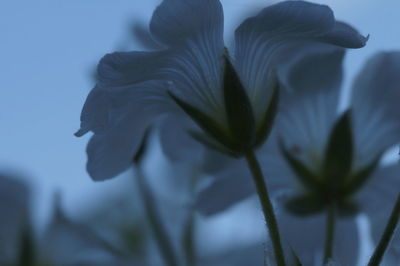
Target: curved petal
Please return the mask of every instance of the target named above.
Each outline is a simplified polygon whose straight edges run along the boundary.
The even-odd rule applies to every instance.
[[[257,117],[263,114],[266,104],[270,99],[272,91],[268,88],[269,73],[285,61],[281,57],[287,55],[292,50],[297,48],[295,44],[307,42],[324,42],[347,47],[361,47],[365,45],[365,40],[355,31],[341,23],[336,22],[332,12],[328,6],[321,5],[300,1],[286,1],[266,8],[256,16],[248,19],[243,22],[236,31],[236,48],[235,52],[236,64],[238,71],[244,85],[248,91],[251,100],[256,108],[255,112]]]
[[[286,240],[304,265],[321,265],[323,251],[325,240],[325,227],[326,219],[325,215],[319,215],[301,218],[293,216],[284,210],[278,213],[278,221],[282,235]],[[354,219],[342,219],[338,218],[336,222],[336,230],[334,245],[333,255],[336,261],[342,265],[355,265],[358,257],[359,240],[357,226]]]
[[[160,102],[168,102],[170,99],[166,96],[167,82],[158,82],[157,86],[144,86],[143,83],[149,80],[161,79],[163,78],[159,70],[162,66],[162,62],[167,54],[166,52],[117,52],[104,56],[100,61],[98,67],[97,83],[95,88],[89,94],[82,109],[80,130],[74,134],[80,137],[89,131],[98,132],[105,130],[112,125],[114,117],[118,117],[115,113],[123,106],[137,104],[142,105],[141,100],[150,106],[158,106]]]
[[[154,82],[150,82],[145,84],[140,84],[140,88],[137,88],[138,95],[132,94],[129,91],[125,94],[121,93],[115,96],[116,100],[109,94],[107,100],[111,102],[113,108],[104,110],[104,121],[108,123],[106,128],[96,131],[92,129],[95,133],[92,137],[88,145],[87,150],[88,158],[87,169],[91,177],[96,181],[103,180],[116,176],[125,170],[133,164],[133,158],[139,148],[145,133],[148,127],[157,121],[157,118],[162,110],[162,103],[157,106],[150,104],[155,100],[151,97],[146,95],[147,91],[156,90],[160,83]],[[94,118],[97,110],[92,109]],[[97,106],[100,110],[105,106]],[[138,93],[145,90],[145,93],[140,94]]]
[[[221,83],[221,73],[223,65],[223,52],[224,48],[223,39],[223,16],[221,4],[216,0],[165,0],[154,12],[150,26],[150,30],[156,39],[168,47],[172,54],[168,59],[163,73],[168,75],[171,82],[170,88],[174,93],[177,96],[188,103],[211,115],[219,115],[219,119],[222,120],[223,102]]]
[[[343,48],[327,44],[317,43],[305,43],[292,50],[289,54],[285,56],[287,59],[287,63],[281,65],[278,69],[278,75],[280,78],[280,84],[286,89],[281,91],[283,100],[287,100],[293,93],[293,98],[297,98],[299,93],[302,94],[313,94],[320,90],[335,90],[337,99],[339,97],[341,84],[343,77],[343,61],[345,54],[345,49]]]
[[[377,54],[369,60],[358,76],[353,85],[352,98],[352,103],[354,122],[356,145],[357,154],[360,155],[356,159],[357,166],[362,166],[374,160],[376,156],[393,145],[400,142],[400,109],[398,101],[400,98],[400,75],[400,52],[388,52]]]
[[[255,190],[249,171],[246,166],[245,162],[242,158],[241,160],[235,160],[224,170],[215,177],[210,185],[202,191],[197,198],[196,206],[204,215],[213,215],[223,211],[235,204],[254,194]]]

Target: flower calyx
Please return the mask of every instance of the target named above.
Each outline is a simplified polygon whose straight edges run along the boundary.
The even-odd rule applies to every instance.
[[[298,179],[305,189],[305,193],[295,196],[288,200],[286,206],[291,212],[297,215],[303,216],[317,213],[326,209],[327,206],[335,203],[341,215],[352,215],[358,212],[357,204],[352,201],[351,197],[362,185],[374,171],[381,157],[380,155],[372,162],[363,168],[356,171],[352,170],[353,162],[353,153],[354,147],[351,123],[351,112],[347,111],[336,122],[332,130],[325,149],[323,161],[318,171],[314,171],[291,153],[280,140],[280,146],[281,152]]]
[[[252,104],[244,87],[226,51],[224,55],[224,66],[222,76],[223,80],[222,84],[224,108],[224,112],[223,116],[227,119],[225,123],[216,120],[202,111],[180,99],[171,92],[168,92],[171,98],[180,106],[183,111],[193,119],[199,127],[203,129],[202,133],[196,131],[189,132],[193,137],[207,146],[234,157],[241,157],[248,151],[254,149],[264,143],[270,133],[278,107],[279,94],[278,89],[279,85],[275,86],[269,105],[266,109],[265,114],[257,126]]]

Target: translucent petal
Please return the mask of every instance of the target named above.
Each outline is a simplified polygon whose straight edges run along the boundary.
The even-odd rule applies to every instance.
[[[118,259],[119,252],[111,245],[95,234],[95,232],[85,225],[74,222],[67,218],[60,208],[60,206],[56,206],[51,222],[44,233],[39,244],[41,257],[45,263],[49,263],[53,265],[122,265],[122,259]]]
[[[173,90],[174,94],[190,104],[194,105],[209,114],[219,116],[215,119],[223,120],[222,114],[223,101],[221,83],[221,73],[223,65],[223,52],[224,48],[223,39],[223,16],[221,4],[215,0],[165,0],[155,11],[150,25],[150,29],[155,38],[168,47],[172,54],[168,59],[163,73],[168,75],[168,80],[171,82],[169,90]]]
[[[263,113],[264,109],[270,98],[271,92],[270,88],[268,87],[269,73],[285,62],[281,57],[287,55],[291,50],[296,49],[296,43],[313,42],[323,42],[330,43],[346,47],[361,47],[365,45],[365,39],[360,36],[357,32],[341,23],[336,22],[332,12],[328,6],[321,5],[300,1],[287,1],[266,8],[256,16],[248,19],[243,22],[236,31],[236,44],[235,51],[236,65],[244,86],[248,89],[249,96],[254,105],[255,109],[256,117]]]
[[[400,106],[398,102],[400,98],[400,75],[400,52],[387,52],[377,54],[369,60],[358,76],[353,85],[352,98],[352,103],[357,154],[356,163],[356,167],[362,166],[368,163],[372,160],[380,153],[384,151],[393,145],[400,142]]]
[[[396,164],[390,166],[381,168],[375,171],[375,172],[368,180],[365,186],[359,192],[356,197],[362,210],[366,213],[369,219],[372,236],[376,244],[378,242],[383,232],[397,197],[400,192],[400,164]],[[392,253],[391,255],[400,257],[400,251],[399,247],[400,243],[400,237],[396,236],[392,242],[393,248],[386,256]]]
[[[302,97],[294,97],[295,101],[292,101],[293,104],[284,106],[280,115],[277,120],[277,127],[278,133],[283,140],[285,147],[312,169],[319,172],[324,156],[325,148],[331,131],[337,117],[337,93],[334,91],[322,90],[313,94],[305,95]]]

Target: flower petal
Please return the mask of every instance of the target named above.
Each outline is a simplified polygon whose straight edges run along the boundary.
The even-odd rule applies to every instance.
[[[163,70],[171,84],[170,88],[174,94],[188,103],[213,116],[218,115],[217,120],[224,120],[221,116],[223,109],[223,101],[221,83],[221,75],[223,64],[223,53],[224,49],[223,38],[223,16],[221,4],[216,0],[165,0],[154,12],[150,26],[150,29],[155,38],[169,48],[171,54],[167,61],[167,65]]]
[[[370,226],[373,239],[377,244],[380,239],[388,220],[394,204],[400,191],[400,164],[395,164],[390,166],[381,168],[375,171],[375,173],[368,179],[368,183],[359,192],[356,196],[356,198],[362,211],[368,216],[371,226]],[[387,252],[384,256],[389,256],[389,253],[395,253],[390,255],[392,255],[400,257],[400,237],[396,237],[392,240],[393,249]]]
[[[87,169],[91,177],[97,181],[108,179],[114,177],[133,165],[133,158],[140,146],[141,142],[148,127],[154,122],[155,114],[150,111],[141,111],[140,108],[123,108],[125,109],[118,113],[118,117],[114,117],[112,126],[101,132],[95,132],[90,141],[87,148],[88,161],[87,165]]]
[[[400,142],[400,109],[398,101],[400,98],[400,75],[400,52],[386,52],[377,54],[369,60],[358,76],[353,86],[352,97],[352,102],[356,147],[357,154],[356,163],[358,167],[362,167],[375,159],[377,155],[383,152],[391,146]]]
[[[159,79],[163,78],[158,70],[162,67],[162,59],[166,56],[166,52],[117,52],[104,56],[100,61],[98,66],[97,85],[88,95],[81,114],[81,127],[74,135],[81,136],[90,131],[99,132],[111,126],[113,122],[114,113],[124,105],[140,104],[143,101],[152,106],[157,106],[161,99],[170,100],[166,96],[166,84],[158,86],[144,86],[140,83],[150,80]],[[152,99],[154,102],[148,101]]]
[[[250,99],[256,108],[255,113],[258,118],[264,111],[264,109],[270,99],[272,93],[268,86],[270,78],[270,72],[287,62],[280,57],[290,54],[294,54],[293,51],[297,49],[296,44],[304,44],[304,42],[324,42],[347,47],[361,47],[365,45],[365,39],[358,40],[359,34],[349,27],[341,23],[337,23],[330,8],[326,6],[300,1],[287,1],[267,7],[256,16],[248,19],[243,22],[236,31],[236,45],[235,49],[236,67],[244,85],[248,91]]]

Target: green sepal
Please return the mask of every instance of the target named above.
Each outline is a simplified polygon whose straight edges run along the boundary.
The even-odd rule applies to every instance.
[[[257,130],[256,135],[255,147],[257,147],[263,144],[267,139],[273,127],[274,121],[278,110],[279,100],[279,82],[276,82],[276,86],[274,87],[272,96],[268,107],[265,113],[260,125]]]
[[[213,119],[199,110],[195,107],[181,100],[172,93],[173,92],[168,91],[168,93],[173,100],[182,108],[184,112],[190,116],[194,121],[198,125],[207,133],[214,138],[228,149],[236,150],[240,148],[233,142],[233,141],[229,133],[222,129],[220,125]]]
[[[252,107],[246,91],[241,82],[239,77],[231,63],[227,55],[224,55],[224,59],[225,63],[223,77],[223,87],[225,107],[229,128],[232,135],[240,148],[244,150],[251,148],[253,146],[255,139],[255,120]]]
[[[307,216],[314,215],[323,211],[324,210],[326,205],[324,201],[320,198],[315,195],[311,194],[307,195],[302,195],[296,196],[288,200],[285,204],[285,206],[288,210],[290,212],[295,215],[300,216]]]
[[[343,188],[343,193],[346,197],[352,194],[358,190],[366,181],[376,168],[382,156],[381,152],[372,162],[363,168],[352,174],[345,184]]]
[[[189,135],[193,137],[193,138],[207,147],[213,150],[215,150],[220,152],[231,157],[237,158],[241,157],[241,154],[233,151],[220,144],[220,143],[215,141],[212,137],[208,136],[207,135],[197,131],[191,130],[187,132],[189,133]]]
[[[340,187],[348,176],[351,171],[352,164],[353,160],[353,138],[352,133],[350,111],[346,111],[335,124],[331,133],[329,139],[325,152],[325,156],[323,166],[323,175],[327,182],[328,181],[330,186],[336,186]]]
[[[279,140],[279,146],[282,153],[284,157],[293,171],[294,171],[296,175],[300,180],[304,186],[308,188],[312,191],[318,192],[324,189],[324,185],[319,181],[317,176],[311,171],[299,160],[293,156],[292,155],[286,148],[283,143],[282,140]]]

